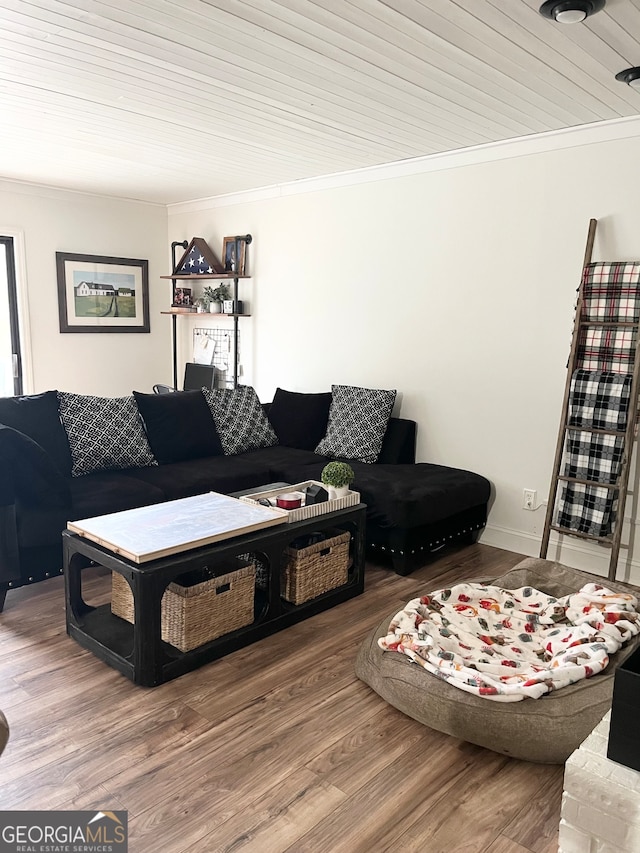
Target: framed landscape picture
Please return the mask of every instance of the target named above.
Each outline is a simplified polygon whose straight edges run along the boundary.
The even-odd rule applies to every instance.
[[[57,252],[56,257],[60,329],[60,333],[121,332],[135,332],[146,333],[150,332],[148,274],[148,260],[142,260]]]

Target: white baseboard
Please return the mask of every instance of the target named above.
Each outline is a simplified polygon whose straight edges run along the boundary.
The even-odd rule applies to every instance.
[[[610,549],[602,546],[592,545],[584,540],[563,536],[561,545],[556,534],[552,533],[546,558],[607,578],[610,554]],[[539,556],[540,550],[541,536],[488,523],[480,536],[478,541],[484,544],[534,557]],[[616,580],[640,586],[640,561],[628,556],[628,549],[621,548]]]

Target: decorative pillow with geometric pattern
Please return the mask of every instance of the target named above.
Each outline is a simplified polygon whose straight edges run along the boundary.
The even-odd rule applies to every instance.
[[[332,385],[332,398],[326,434],[315,449],[316,454],[338,457],[370,463],[375,463],[379,456],[396,397],[396,390],[377,390],[351,386]]]
[[[239,386],[234,389],[225,389],[211,390],[203,387],[202,391],[209,406],[225,455],[233,455],[256,449],[277,445],[278,439],[266,416],[255,391],[252,386]]]
[[[106,398],[62,392],[58,392],[60,417],[68,437],[72,459],[72,476],[80,476],[96,471],[146,467],[157,464],[147,439],[135,400],[132,396],[120,398]]]

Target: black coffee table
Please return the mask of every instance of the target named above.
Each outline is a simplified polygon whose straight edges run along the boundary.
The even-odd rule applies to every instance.
[[[301,521],[276,526],[144,563],[136,563],[70,531],[63,531],[64,566],[67,633],[81,645],[139,685],[156,686],[362,593],[364,589],[365,504],[357,505]],[[167,586],[180,575],[227,561],[234,556],[257,552],[269,568],[266,588],[255,590],[254,621],[186,653],[161,640],[161,600]],[[280,570],[284,549],[301,535],[335,528],[351,531],[350,566],[346,583],[300,605],[294,605],[281,598]],[[133,591],[135,620],[132,624],[112,614],[110,604],[94,607],[87,604],[82,597],[82,571],[93,563],[117,572],[127,579]]]

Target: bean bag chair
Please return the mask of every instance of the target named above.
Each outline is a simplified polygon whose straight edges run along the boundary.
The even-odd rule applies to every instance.
[[[355,667],[357,676],[394,707],[423,724],[441,732],[515,758],[539,763],[562,764],[596,726],[611,706],[615,670],[640,644],[640,635],[633,638],[611,657],[607,668],[602,672],[539,698],[510,703],[498,703],[465,692],[432,675],[410,661],[406,655],[381,649],[377,639],[386,636],[391,621],[397,612],[397,607],[366,637],[359,650]],[[615,582],[547,560],[527,558],[505,574],[490,580],[490,584],[512,589],[530,586],[557,597],[576,591],[588,582],[597,582],[616,591],[629,592],[640,597],[640,589]]]

